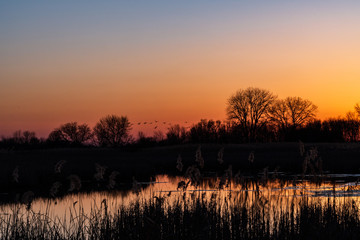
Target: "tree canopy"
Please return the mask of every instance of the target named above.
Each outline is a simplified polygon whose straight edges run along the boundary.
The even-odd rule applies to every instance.
[[[131,129],[131,125],[127,117],[125,116],[108,115],[108,116],[101,118],[95,126],[93,130],[98,142],[102,146],[119,146],[123,145],[129,141],[129,133]]]
[[[234,120],[238,122],[242,129],[244,136],[245,140],[252,141],[256,140],[256,135],[259,128],[264,124],[264,120],[269,110],[269,108],[276,98],[270,91],[262,89],[250,87],[244,90],[239,90],[233,95],[228,99],[227,110],[227,115],[230,120]]]

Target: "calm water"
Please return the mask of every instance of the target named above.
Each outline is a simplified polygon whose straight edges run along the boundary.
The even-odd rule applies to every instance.
[[[226,182],[220,190],[219,186],[221,179],[208,178],[200,185],[196,187],[189,184],[186,190],[179,188],[179,183],[183,181],[186,183],[188,180],[181,177],[172,177],[165,175],[158,175],[153,182],[140,183],[136,186],[142,186],[136,191],[131,191],[95,192],[88,194],[81,193],[69,195],[60,199],[37,199],[32,202],[30,210],[23,204],[9,204],[0,206],[1,213],[3,217],[21,213],[25,216],[27,212],[42,214],[46,215],[53,219],[64,222],[69,222],[70,217],[82,214],[89,216],[96,211],[100,211],[105,201],[110,213],[115,213],[120,206],[129,206],[137,201],[141,203],[154,199],[160,199],[165,208],[170,206],[180,199],[190,203],[198,198],[206,200],[216,199],[216,203],[225,211],[224,204],[242,202],[251,206],[256,201],[264,204],[264,208],[271,209],[275,214],[278,212],[297,211],[298,207],[297,205],[305,195],[309,201],[315,201],[320,204],[326,203],[330,199],[340,204],[350,200],[360,206],[360,186],[355,182],[339,182],[332,184],[324,182],[320,186],[306,181],[289,182],[284,182],[277,180],[268,180],[259,185],[253,184],[244,185],[235,183],[234,181]]]

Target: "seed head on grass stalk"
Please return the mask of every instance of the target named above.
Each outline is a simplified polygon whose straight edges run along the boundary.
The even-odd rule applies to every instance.
[[[185,173],[185,177],[189,179],[191,183],[191,185],[196,186],[198,186],[201,178],[201,174],[199,169],[195,166],[191,166],[189,167],[188,167]]]
[[[226,176],[227,176],[229,182],[232,178],[232,165],[229,165],[227,169],[225,171]]]
[[[219,164],[223,164],[224,160],[223,162],[224,147],[222,147],[219,151],[218,153],[217,160]]]
[[[49,191],[51,197],[55,197],[59,191],[60,187],[62,186],[61,182],[57,181],[58,182],[54,182],[51,187]]]
[[[137,195],[139,194],[141,190],[141,186],[139,182],[136,182],[138,181],[134,178],[136,177],[133,177],[132,188],[132,192],[136,194]]]
[[[68,190],[69,192],[73,191],[77,190],[76,191],[80,190],[81,186],[81,180],[79,176],[75,175],[71,175],[67,178],[70,180],[70,186]]]
[[[12,173],[12,178],[14,182],[18,183],[19,181],[19,168],[20,167],[16,166]]]
[[[56,163],[54,169],[55,173],[60,174],[62,170],[64,165],[66,162],[66,160],[60,160],[60,161]]]
[[[196,157],[195,161],[199,164],[200,168],[203,168],[204,166],[204,160],[202,156],[201,150],[201,146],[198,146],[197,150],[196,151],[195,157]]]
[[[104,179],[105,172],[106,170],[106,166],[102,166],[102,165],[96,163],[95,165],[96,173],[94,174],[94,178],[98,181],[100,181]]]
[[[181,172],[183,169],[183,165],[181,156],[179,153],[177,160],[177,164],[176,168]]]
[[[34,193],[32,191],[28,191],[24,193],[21,198],[22,203],[26,205],[27,206],[26,209],[29,210],[31,209],[31,205],[34,198]]]
[[[251,151],[248,157],[248,162],[251,164],[253,164],[255,158],[254,153],[254,151]]]
[[[112,171],[112,172],[109,177],[109,181],[107,186],[109,190],[110,189],[113,189],[115,187],[116,183],[116,178],[119,174],[120,173],[116,171]]]
[[[242,177],[240,169],[236,174],[235,173],[234,180],[235,186],[236,186],[242,183]]]
[[[299,140],[299,148],[300,156],[303,157],[305,153],[305,147],[303,142]]]
[[[268,167],[265,167],[262,172],[261,182],[263,186],[266,186],[268,181]]]

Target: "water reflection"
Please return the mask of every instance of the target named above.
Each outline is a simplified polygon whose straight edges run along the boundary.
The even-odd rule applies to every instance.
[[[102,204],[106,204],[107,210],[111,213],[116,213],[120,207],[126,207],[138,202],[140,207],[146,202],[153,201],[159,201],[165,209],[171,207],[175,204],[178,204],[180,199],[184,204],[193,204],[197,199],[208,203],[215,202],[221,211],[231,208],[223,204],[229,205],[244,204],[250,207],[256,204],[261,204],[266,209],[271,209],[273,215],[285,212],[294,211],[298,211],[300,202],[305,199],[309,202],[317,202],[317,204],[324,204],[330,199],[336,203],[340,204],[349,200],[359,205],[360,187],[357,182],[338,183],[324,182],[317,184],[306,181],[295,181],[269,180],[257,182],[232,180],[223,182],[222,178],[207,178],[202,180],[197,186],[191,185],[188,179],[181,177],[174,177],[166,175],[158,175],[153,182],[142,182],[136,183],[141,186],[141,191],[125,191],[99,192],[72,194],[56,199],[37,199],[32,202],[30,210],[23,204],[8,204],[0,206],[2,216],[9,216],[15,214],[25,215],[29,212],[45,215],[60,222],[69,222],[72,216],[79,216],[79,214],[86,216],[90,216],[95,211],[101,211]]]

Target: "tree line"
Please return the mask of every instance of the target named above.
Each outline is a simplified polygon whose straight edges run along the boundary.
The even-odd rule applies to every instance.
[[[330,118],[322,121],[316,118],[317,108],[311,101],[300,97],[288,97],[284,99],[280,99],[270,91],[258,88],[248,88],[239,90],[228,98],[226,109],[228,119],[226,121],[201,119],[198,123],[192,125],[189,129],[179,125],[171,125],[165,134],[160,131],[155,131],[153,137],[146,137],[143,132],[138,132],[138,136],[134,137],[130,133],[132,125],[127,116],[108,115],[100,119],[92,129],[86,123],[80,124],[76,122],[71,122],[63,124],[53,130],[46,139],[38,139],[33,131],[16,131],[12,137],[1,137],[0,148],[10,148],[16,146],[26,146],[30,147],[39,146],[55,147],[88,146],[114,147],[127,146],[147,146],[189,143],[240,143],[263,142],[301,141],[316,142],[354,142],[360,139],[360,105],[356,104],[353,111],[347,113],[345,117]]]

